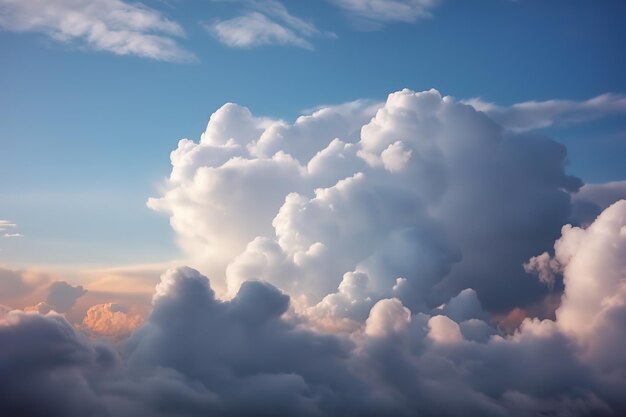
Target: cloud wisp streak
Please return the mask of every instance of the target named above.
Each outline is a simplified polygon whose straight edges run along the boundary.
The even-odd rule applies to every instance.
[[[160,12],[138,3],[129,3],[122,0],[58,0],[53,2],[42,0],[0,0],[0,28],[11,31],[42,33],[57,41],[94,50],[111,52],[118,55],[131,55],[163,61],[188,62],[196,59],[194,55],[180,46],[175,39],[184,36],[184,31],[180,25],[162,16]]]
[[[248,48],[269,45],[295,46],[307,49],[314,49],[310,39],[323,34],[312,24],[290,14],[283,4],[274,0],[266,1],[244,1],[240,2],[249,10],[242,15],[229,19],[217,20],[205,26],[221,42],[229,47],[242,48]]]
[[[517,103],[507,107],[483,101],[477,98],[464,101],[478,110],[483,112],[506,128],[515,131],[524,131],[549,127],[555,125],[566,125],[587,122],[611,116],[621,116],[626,115],[626,96],[620,94],[606,93],[584,101],[562,100],[532,101]]]
[[[432,10],[441,4],[443,0],[329,0],[334,4],[343,9],[352,17],[362,24],[366,28],[380,28],[385,24],[397,22],[408,23],[413,23],[420,19],[432,17]]]

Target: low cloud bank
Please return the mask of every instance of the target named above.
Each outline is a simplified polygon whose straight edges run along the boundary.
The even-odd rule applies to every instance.
[[[489,322],[472,289],[463,291],[433,314],[414,313],[395,297],[375,302],[363,324],[349,332],[323,333],[310,329],[305,318],[290,311],[290,298],[271,284],[259,281],[245,281],[231,300],[217,300],[207,278],[188,266],[164,272],[153,299],[153,309],[147,323],[133,333],[118,350],[104,343],[91,341],[54,312],[47,315],[4,310],[0,322],[0,360],[4,367],[5,382],[0,388],[0,409],[5,415],[22,416],[148,415],[153,416],[255,415],[352,416],[417,415],[434,416],[619,415],[625,411],[626,363],[619,347],[626,343],[626,232],[626,200],[608,207],[588,229],[566,226],[555,244],[554,260],[562,271],[565,290],[554,321],[527,318],[513,335],[504,335]]]

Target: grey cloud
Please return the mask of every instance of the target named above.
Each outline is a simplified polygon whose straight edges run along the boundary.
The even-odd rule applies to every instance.
[[[73,286],[64,281],[57,281],[50,286],[48,294],[45,301],[53,310],[63,313],[69,311],[73,306],[78,298],[85,294],[86,290],[81,286]]]
[[[573,208],[572,219],[576,224],[580,224],[585,226],[591,224],[602,211],[614,203],[622,199],[626,199],[626,181],[615,181],[602,184],[585,184],[577,193],[573,195]]]
[[[349,336],[324,334],[308,330],[288,315],[289,297],[265,282],[245,282],[231,301],[217,300],[206,278],[191,268],[180,268],[164,273],[154,296],[152,312],[146,324],[131,335],[120,353],[104,344],[90,341],[75,330],[60,316],[4,311],[0,317],[0,361],[10,365],[4,369],[7,383],[0,386],[0,412],[14,416],[204,416],[270,415],[275,416],[414,416],[520,416],[541,413],[566,416],[615,415],[625,408],[617,389],[625,383],[619,373],[607,378],[602,370],[609,363],[622,368],[619,356],[609,356],[604,363],[589,362],[580,354],[581,348],[558,321],[527,320],[513,336],[499,335],[497,330],[476,318],[457,323],[449,317],[413,314],[396,299],[381,300],[372,308],[364,328]],[[463,317],[481,315],[467,290],[448,306],[464,300]],[[476,337],[479,321],[492,335]],[[609,328],[619,332],[619,323],[608,321]],[[602,346],[609,347],[614,339],[603,339]],[[474,332],[465,328],[471,321]]]

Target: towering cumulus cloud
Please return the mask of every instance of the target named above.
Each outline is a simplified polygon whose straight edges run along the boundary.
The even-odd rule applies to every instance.
[[[168,269],[156,288],[149,317],[137,330],[130,314],[113,305],[95,306],[78,331],[57,313],[40,314],[0,308],[0,373],[0,416],[500,416],[616,416],[625,414],[626,364],[621,348],[626,342],[626,201],[615,202],[588,223],[571,225],[571,194],[578,191],[582,181],[565,174],[566,150],[548,138],[508,132],[480,112],[434,90],[420,93],[404,90],[390,95],[385,104],[361,101],[320,109],[291,123],[252,116],[248,109],[229,103],[213,114],[199,143],[184,139],[172,154],[173,169],[164,196],[149,201],[150,207],[167,212],[193,267]],[[502,323],[515,312],[521,323],[508,333]],[[114,343],[93,335],[115,335]]]
[[[418,93],[406,90],[391,94],[383,105],[359,102],[320,110],[291,124],[255,117],[245,108],[229,103],[213,114],[199,144],[183,139],[172,155],[173,168],[166,195],[149,201],[150,207],[167,212],[183,246],[194,257],[196,265],[214,277],[218,289],[234,295],[242,281],[252,278],[264,279],[311,306],[338,288],[345,273],[359,274],[366,295],[374,300],[394,295],[413,309],[422,310],[440,304],[464,288],[473,287],[485,307],[494,312],[537,302],[547,290],[540,282],[528,278],[521,264],[530,257],[549,248],[570,215],[570,193],[582,186],[579,180],[564,173],[566,148],[544,137],[511,135],[481,113],[434,90]]]

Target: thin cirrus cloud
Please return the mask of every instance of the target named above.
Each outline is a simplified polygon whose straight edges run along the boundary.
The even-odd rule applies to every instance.
[[[308,49],[314,49],[310,39],[323,34],[311,23],[303,20],[289,13],[285,6],[279,2],[271,0],[269,1],[241,1],[248,10],[243,14],[232,19],[218,20],[206,25],[207,30],[211,33],[222,43],[230,47],[241,48],[247,48],[268,45],[274,45],[293,46]]]
[[[419,19],[432,17],[432,10],[439,6],[442,0],[329,0],[334,4],[343,9],[352,17],[371,28],[380,28],[383,24],[396,22],[413,23]]]
[[[22,237],[24,236],[20,233],[16,232],[10,232],[9,229],[13,229],[17,227],[17,224],[7,220],[0,220],[0,232],[2,237],[7,238],[13,238]]]
[[[120,55],[130,55],[163,61],[186,62],[195,60],[195,56],[177,43],[176,39],[185,35],[180,25],[166,18],[158,11],[137,3],[131,3],[120,0],[59,0],[51,2],[44,0],[0,0],[0,28],[10,31],[42,33],[56,41],[100,51],[105,51]]]
[[[476,98],[464,101],[478,110],[483,112],[506,128],[516,131],[524,131],[548,127],[555,125],[564,125],[591,121],[610,116],[626,115],[626,96],[622,94],[606,93],[584,101],[564,100],[530,101],[518,103],[508,106],[502,106]]]

